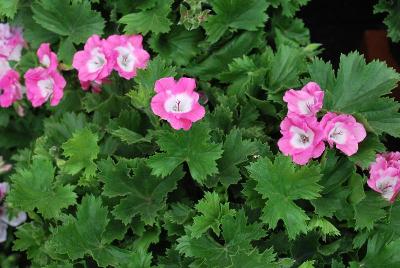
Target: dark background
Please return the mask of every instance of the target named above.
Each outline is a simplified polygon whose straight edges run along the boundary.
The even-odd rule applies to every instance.
[[[340,53],[347,53],[356,50],[361,50],[363,41],[364,31],[369,30],[386,29],[383,20],[386,14],[373,14],[373,7],[378,1],[364,0],[365,1],[356,0],[337,0],[333,1],[315,0],[311,0],[306,6],[302,7],[298,14],[304,21],[305,25],[309,28],[311,36],[311,41],[315,43],[321,43],[324,49],[321,56],[326,60],[330,60],[336,68],[339,61]]]

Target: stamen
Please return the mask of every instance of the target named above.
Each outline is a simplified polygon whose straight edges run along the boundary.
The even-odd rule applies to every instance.
[[[303,144],[305,144],[309,142],[309,137],[303,134],[300,134],[300,139]]]

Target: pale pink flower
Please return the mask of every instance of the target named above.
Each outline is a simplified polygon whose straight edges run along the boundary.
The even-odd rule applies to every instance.
[[[345,114],[337,115],[329,111],[322,119],[320,124],[323,129],[324,133],[324,139],[329,143],[332,148],[335,143],[336,148],[340,150],[347,155],[350,156],[354,154],[358,151],[358,143],[364,140],[366,136],[366,132],[364,126],[360,123],[358,123],[354,117],[350,115]]]
[[[4,199],[6,195],[9,190],[9,184],[7,182],[4,182],[0,183],[0,202]]]
[[[50,99],[50,106],[57,106],[63,96],[63,90],[66,85],[65,79],[58,72],[49,70],[42,67],[38,67],[33,69],[29,69],[24,75],[27,92],[27,97],[31,102],[33,107],[38,107],[44,104],[48,100]]]
[[[51,51],[50,44],[48,43],[42,43],[37,51],[37,55],[39,59],[39,62],[45,67],[51,70],[56,70],[58,65],[58,61],[57,56],[54,52]]]
[[[0,96],[0,106],[4,108],[11,106],[14,102],[22,98],[21,86],[19,82],[19,73],[12,69],[10,67],[6,59],[0,58]]]
[[[288,105],[288,111],[289,115],[291,114],[295,114],[303,116],[313,116],[319,111],[320,111],[323,105],[324,92],[321,89],[317,83],[313,82],[309,82],[300,90],[295,90],[291,89],[285,92],[283,99]]]
[[[22,34],[22,29],[17,27],[10,27],[10,25],[6,23],[0,23],[0,56],[9,60],[16,61],[20,61],[21,53],[22,49],[25,44]]]
[[[14,217],[10,218],[7,212],[7,208],[3,203],[3,206],[0,206],[0,243],[6,241],[7,237],[7,232],[8,226],[16,227],[17,226],[26,221],[27,217],[26,213],[24,212],[20,212]],[[4,199],[6,195],[9,190],[9,184],[6,182],[2,182],[4,183],[0,183],[0,202]]]
[[[182,77],[176,82],[173,77],[168,77],[157,80],[155,84],[155,91],[158,93],[151,99],[151,108],[153,113],[168,121],[173,128],[178,130],[180,129],[189,130],[193,123],[203,118],[205,114],[205,108],[198,103],[199,98],[199,94],[195,92],[196,84],[195,79]]]
[[[375,162],[370,165],[370,176],[367,182],[370,188],[382,194],[383,198],[393,203],[400,190],[400,152],[388,152],[390,153],[377,154]]]
[[[7,172],[11,170],[12,169],[12,165],[10,164],[8,164],[4,161],[2,156],[0,156],[0,174],[6,173]],[[4,185],[3,187],[1,183],[0,184],[0,202],[2,198],[1,196],[1,192],[3,188],[4,191]]]
[[[143,49],[142,43],[143,37],[140,35],[110,35],[107,39],[104,45],[111,54],[113,59],[114,65],[114,69],[118,72],[120,76],[126,79],[130,79],[136,76],[137,69],[142,69],[146,68],[148,61],[150,57],[149,53]]]
[[[109,76],[111,72],[114,65],[110,52],[105,46],[105,40],[100,39],[99,35],[92,35],[87,41],[84,47],[84,50],[76,52],[73,58],[73,67],[78,70],[78,77],[81,82],[96,81],[100,81],[104,79]]]
[[[321,128],[315,117],[301,117],[294,114],[292,116],[284,118],[280,125],[282,137],[278,142],[278,146],[281,152],[285,155],[290,155],[295,163],[302,165],[304,165],[312,158],[317,158],[321,156],[325,149],[325,145],[323,141],[323,133]]]

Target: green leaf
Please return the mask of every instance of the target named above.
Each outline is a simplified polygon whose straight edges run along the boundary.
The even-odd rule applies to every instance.
[[[184,65],[188,64],[191,59],[199,52],[199,43],[203,38],[202,34],[200,30],[196,30],[188,31],[181,27],[174,27],[169,33],[165,34],[156,35],[152,35],[149,41],[151,48],[160,55],[163,59],[170,60],[174,62],[178,65]]]
[[[275,93],[290,88],[296,87],[300,85],[299,79],[299,75],[304,71],[304,57],[303,52],[299,49],[283,45],[278,48],[276,53],[271,60],[268,74],[267,87],[270,90]]]
[[[122,197],[119,203],[114,207],[113,212],[114,216],[125,224],[129,223],[135,215],[139,214],[143,222],[147,224],[152,224],[154,223],[159,211],[165,208],[166,203],[167,194],[176,188],[177,181],[183,177],[183,173],[180,169],[176,169],[171,175],[161,180],[151,174],[151,170],[146,165],[144,161],[140,161],[133,170],[133,176],[129,176],[130,170],[124,162],[113,163],[111,159],[99,161],[100,177],[104,183],[103,195],[110,197]]]
[[[383,22],[388,27],[388,31],[387,35],[391,38],[393,42],[399,42],[400,40],[400,19],[399,15],[400,11],[400,2],[398,1],[380,0],[379,1],[374,7],[374,14],[379,13],[388,13],[385,18]]]
[[[53,230],[53,235],[47,243],[50,249],[60,254],[67,254],[71,260],[82,258],[86,255],[92,256],[99,266],[117,266],[126,261],[128,254],[120,249],[105,243],[102,238],[109,221],[107,208],[103,207],[101,199],[91,195],[83,196],[80,206],[78,206],[76,218],[71,216],[68,219],[63,225]]]
[[[374,226],[375,222],[384,217],[385,217],[386,213],[382,208],[388,206],[388,202],[381,197],[378,193],[372,192],[366,192],[366,198],[360,202],[354,207],[355,213],[355,229],[360,230],[365,228],[368,230],[372,230]]]
[[[283,15],[289,17],[293,17],[295,14],[300,8],[300,7],[305,5],[310,1],[308,0],[271,0],[269,1],[272,6],[276,8],[280,6],[281,6]]]
[[[97,135],[91,132],[89,129],[85,128],[74,133],[72,137],[66,142],[62,146],[64,151],[63,155],[69,158],[62,167],[62,170],[69,174],[74,175],[84,169],[83,174],[86,178],[95,177],[97,167],[94,161],[96,159],[99,152],[98,139]]]
[[[150,9],[148,9],[138,12],[129,14],[122,17],[118,22],[122,24],[126,24],[123,31],[127,34],[141,34],[145,35],[149,32],[158,33],[167,33],[170,29],[171,22],[168,16],[171,10],[172,0],[158,0],[156,6]]]
[[[302,20],[298,18],[289,18],[278,14],[272,17],[272,30],[275,36],[275,41],[278,47],[281,45],[302,46],[308,45],[310,42],[310,34],[309,30],[305,26]]]
[[[392,241],[388,241],[386,236],[378,233],[373,236],[368,242],[367,253],[364,259],[360,262],[360,267],[388,267],[392,268],[399,267],[400,263],[400,257],[398,253],[398,250],[400,246],[400,238]]]
[[[153,170],[152,174],[164,177],[168,175],[180,165],[184,162],[188,164],[191,175],[193,179],[200,183],[204,182],[208,175],[212,175],[218,172],[216,160],[217,160],[221,157],[222,153],[221,145],[210,142],[209,129],[206,124],[196,124],[188,131],[179,131],[165,130],[157,132],[157,143],[163,152],[157,153],[149,158],[148,163]]]
[[[263,26],[268,17],[265,12],[268,6],[267,1],[251,0],[244,1],[238,0],[209,0],[210,3],[216,15],[209,16],[205,22],[204,27],[208,36],[208,42],[214,43],[218,41],[229,28],[234,30],[241,29],[249,31],[254,31]]]
[[[336,211],[345,211],[349,206],[347,202],[347,198],[350,192],[342,185],[354,174],[355,170],[354,165],[345,157],[339,157],[334,150],[326,150],[321,161],[321,172],[323,175],[319,183],[323,186],[321,197],[310,201],[315,208],[315,212],[321,217],[332,217]]]
[[[30,223],[26,223],[18,227],[15,233],[16,238],[18,238],[14,241],[13,250],[16,251],[26,251],[27,253],[28,259],[38,262],[41,260],[47,261],[47,257],[41,245],[45,244],[46,238],[45,231],[42,226],[37,225],[31,221]]]
[[[261,194],[264,199],[267,199],[261,219],[271,228],[275,228],[279,220],[283,220],[287,230],[289,238],[294,239],[298,234],[307,232],[307,226],[306,222],[309,218],[303,209],[298,206],[294,201],[301,199],[310,200],[315,199],[320,196],[319,192],[323,189],[317,182],[321,179],[320,169],[316,166],[309,166],[297,167],[291,162],[290,158],[280,155],[276,157],[273,163],[267,158],[261,158],[256,162],[252,163],[248,168],[251,177],[257,181],[256,190]]]
[[[19,2],[19,0],[0,0],[0,16],[5,16],[12,19],[15,15],[16,14]]]
[[[33,15],[33,19],[44,28],[59,35],[67,37],[75,44],[79,44],[85,42],[91,35],[95,34],[102,35],[105,22],[100,13],[92,10],[91,5],[87,0],[82,3],[73,2],[62,0],[38,0],[32,5]]]
[[[308,226],[309,230],[320,229],[320,230],[324,237],[325,236],[340,236],[340,231],[330,222],[327,219],[315,217],[313,218],[312,218],[308,224]]]
[[[223,153],[221,158],[217,161],[219,172],[218,176],[222,184],[227,187],[231,184],[237,183],[241,178],[238,167],[237,166],[247,161],[247,158],[251,155],[256,153],[258,149],[256,142],[254,142],[247,140],[243,140],[241,132],[237,129],[233,129],[226,137],[223,147]]]
[[[161,78],[171,76],[175,76],[176,72],[175,68],[176,67],[170,66],[166,63],[166,61],[159,57],[156,57],[150,61],[146,69],[144,69],[138,70],[137,76],[133,79],[144,88],[149,91],[154,91],[154,86],[156,81]]]
[[[122,127],[112,131],[111,134],[116,137],[117,137],[124,142],[130,145],[131,144],[133,144],[141,142],[148,142],[150,141],[141,135],[126,128],[125,128]]]
[[[368,134],[366,139],[359,144],[359,148],[356,154],[348,158],[356,164],[360,165],[362,168],[367,169],[370,165],[371,163],[375,161],[377,151],[378,152],[384,152],[386,148],[385,147],[380,141],[378,137],[376,135],[370,134]]]
[[[262,30],[257,32],[245,32],[234,38],[228,42],[222,47],[211,54],[203,60],[197,64],[194,64],[185,69],[190,75],[199,77],[203,80],[208,80],[212,78],[216,77],[223,71],[227,70],[230,63],[236,58],[241,57],[249,52],[254,48],[261,46],[264,46],[264,38]],[[253,42],[249,42],[250,39]]]
[[[61,185],[54,182],[54,168],[52,164],[49,160],[41,158],[35,158],[32,163],[29,169],[22,168],[18,169],[16,174],[12,175],[11,180],[12,181],[11,190],[7,196],[7,202],[10,206],[15,207],[28,212],[32,211],[36,208],[46,218],[57,218],[60,214],[60,210],[74,204],[77,196],[73,191],[74,187],[70,185]]]
[[[75,54],[76,50],[72,41],[70,38],[66,38],[61,41],[60,44],[57,55],[59,60],[61,61],[68,66],[70,66],[72,65],[73,55]]]
[[[326,92],[324,108],[331,111],[352,114],[359,114],[366,118],[368,124],[376,134],[380,134],[384,132],[396,137],[400,137],[400,115],[398,112],[400,104],[387,97],[381,97],[388,94],[397,84],[400,79],[400,75],[394,70],[387,67],[385,63],[377,61],[373,61],[367,64],[364,58],[358,52],[354,52],[347,55],[341,55],[340,60],[339,69],[337,73],[337,77],[332,83],[332,70],[329,64],[324,65],[320,60],[314,61],[308,69],[314,70],[310,74],[312,80],[323,85]],[[315,71],[322,66],[324,67],[319,71]]]
[[[199,238],[191,238],[188,234],[178,239],[178,244],[176,248],[181,254],[184,254],[188,257],[193,257],[195,258],[206,267],[254,267],[252,266],[231,266],[235,263],[249,264],[254,263],[253,257],[257,258],[262,258],[264,261],[264,267],[269,265],[275,260],[275,256],[269,251],[264,252],[262,257],[252,254],[253,252],[258,253],[258,249],[254,248],[251,244],[252,241],[257,240],[265,236],[266,234],[262,227],[262,224],[258,223],[248,224],[247,219],[243,210],[239,210],[235,216],[229,215],[222,218],[222,236],[225,244],[221,244],[209,236],[204,234]],[[244,259],[238,260],[238,254]]]
[[[229,70],[219,75],[220,80],[224,82],[228,82],[231,84],[228,88],[228,95],[236,95],[251,94],[253,90],[263,84],[264,82],[267,71],[267,69],[260,65],[255,63],[253,59],[247,56],[243,56],[242,58],[235,58],[229,66]]]
[[[213,192],[206,192],[204,198],[199,201],[194,208],[203,215],[193,217],[193,225],[189,228],[191,232],[192,237],[198,238],[210,228],[212,229],[215,234],[220,235],[220,226],[222,218],[227,215],[234,215],[234,210],[229,210],[229,203],[222,204],[220,199],[217,193]]]

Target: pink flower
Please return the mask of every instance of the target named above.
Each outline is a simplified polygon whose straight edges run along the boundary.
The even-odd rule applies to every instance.
[[[319,111],[320,111],[323,105],[324,92],[321,89],[317,83],[313,82],[309,82],[300,90],[295,90],[291,89],[285,92],[283,99],[288,105],[288,109],[289,115],[294,113],[295,114],[303,116],[313,116]]]
[[[374,163],[370,167],[370,177],[367,182],[368,186],[377,192],[381,193],[384,198],[393,203],[400,190],[400,152],[392,152],[384,154],[378,154]]]
[[[78,70],[78,77],[81,82],[94,81],[99,81],[109,76],[112,70],[114,64],[110,56],[110,52],[105,46],[105,41],[101,39],[98,35],[92,35],[87,41],[84,47],[84,51],[79,51],[74,55],[73,60],[73,67]]]
[[[57,56],[54,52],[51,51],[50,44],[48,43],[42,43],[37,51],[37,55],[39,59],[39,62],[45,67],[51,70],[56,70],[58,65],[58,61]]]
[[[323,141],[323,134],[320,126],[315,117],[301,117],[294,114],[291,116],[286,118],[282,121],[280,126],[281,130],[280,131],[283,136],[278,142],[279,150],[285,155],[290,155],[295,163],[302,165],[304,165],[312,158],[317,158],[322,155],[325,149],[325,145]]]
[[[19,82],[19,73],[12,69],[10,67],[6,59],[0,57],[0,93],[1,91],[0,100],[0,106],[4,108],[11,106],[14,102],[22,98],[21,86]]]
[[[168,121],[173,128],[177,130],[181,129],[188,130],[191,128],[193,122],[195,122],[203,118],[205,114],[205,108],[198,103],[199,98],[199,94],[194,91],[196,87],[195,79],[183,77],[176,82],[173,77],[168,77],[157,80],[155,84],[155,91],[158,93],[151,99],[151,108],[153,113]]]
[[[118,72],[120,76],[126,79],[130,79],[136,75],[137,68],[142,69],[146,68],[147,63],[150,57],[149,53],[143,49],[142,44],[143,39],[141,35],[133,35],[129,36],[125,35],[112,35],[107,38],[104,46],[109,50],[112,54],[114,65],[114,69]]]
[[[366,136],[366,132],[364,126],[356,121],[354,117],[350,115],[345,114],[337,115],[329,111],[322,119],[320,124],[323,129],[324,135],[325,140],[327,140],[331,147],[335,144],[337,149],[341,150],[344,153],[349,156],[355,154],[358,150],[358,143],[364,140]]]
[[[27,92],[27,97],[31,102],[33,107],[38,107],[42,105],[49,99],[51,106],[56,106],[60,101],[63,96],[63,90],[66,85],[65,79],[58,72],[49,70],[42,67],[38,67],[33,69],[29,69],[24,75]]]
[[[20,60],[21,54],[22,49],[25,44],[25,42],[22,36],[22,32],[21,28],[10,27],[9,23],[4,24],[0,23],[0,56],[9,60],[18,61]]]

